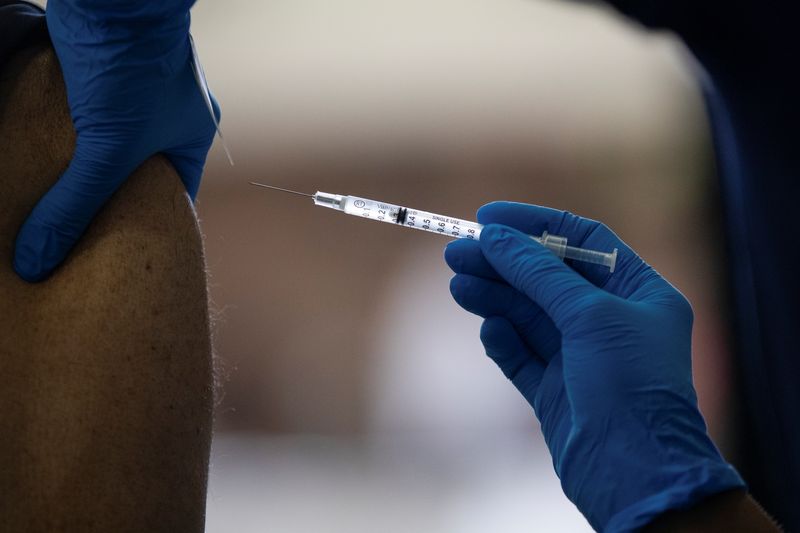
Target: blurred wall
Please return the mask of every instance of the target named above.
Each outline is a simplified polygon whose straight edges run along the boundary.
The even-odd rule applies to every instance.
[[[199,2],[194,9],[193,29],[210,83],[223,107],[223,128],[237,165],[229,167],[218,143],[211,154],[198,205],[206,240],[218,355],[226,394],[217,418],[220,429],[355,434],[391,431],[487,429],[510,431],[536,426],[532,413],[483,355],[478,338],[478,321],[459,310],[448,296],[449,272],[441,258],[444,239],[365,222],[313,207],[310,201],[253,188],[246,183],[253,180],[308,192],[319,190],[360,195],[470,218],[481,204],[498,198],[546,204],[605,221],[690,298],[696,311],[695,366],[701,405],[717,437],[725,432],[728,372],[717,295],[718,259],[708,246],[716,232],[708,138],[702,104],[679,46],[667,36],[646,34],[603,7],[562,2],[514,0],[342,0],[279,0]]]

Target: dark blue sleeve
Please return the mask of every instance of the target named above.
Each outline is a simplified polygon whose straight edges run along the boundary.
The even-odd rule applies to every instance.
[[[63,4],[68,4],[71,9],[89,19],[103,21],[154,21],[184,16],[188,13],[195,0],[56,0]]]
[[[736,350],[744,412],[740,443],[744,454],[740,466],[754,494],[789,531],[800,531],[800,344],[800,153],[798,129],[800,122],[800,86],[798,71],[797,9],[791,2],[761,3],[753,1],[617,0],[611,2],[621,11],[650,27],[672,30],[682,38],[702,67],[698,73],[706,101],[713,133],[724,204],[729,251],[729,272],[735,304]]]

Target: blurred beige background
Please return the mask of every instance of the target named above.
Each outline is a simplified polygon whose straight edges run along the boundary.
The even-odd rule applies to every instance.
[[[682,48],[667,35],[646,34],[602,6],[539,0],[277,0],[270,2],[201,0],[193,10],[193,30],[209,81],[223,108],[223,129],[237,165],[229,167],[219,144],[213,148],[197,205],[206,242],[223,400],[219,409],[209,497],[208,531],[371,532],[588,531],[588,525],[561,493],[532,411],[484,354],[478,338],[480,320],[461,311],[449,297],[449,272],[441,257],[445,239],[363,221],[314,207],[310,201],[250,187],[250,180],[296,189],[359,195],[469,218],[481,204],[501,198],[550,205],[604,221],[688,296],[696,309],[695,372],[701,404],[713,434],[728,453],[729,381],[725,332],[722,327],[713,170],[702,104]]]

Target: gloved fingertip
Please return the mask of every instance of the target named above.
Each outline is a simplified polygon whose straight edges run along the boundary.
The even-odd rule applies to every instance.
[[[493,220],[497,217],[493,216],[500,211],[504,210],[510,202],[504,201],[494,201],[481,206],[477,211],[476,218],[479,223],[484,224],[488,220]]]
[[[505,246],[509,240],[513,238],[513,230],[505,226],[498,224],[487,224],[482,230],[480,238],[481,248],[484,252],[487,251],[496,250]]]
[[[464,261],[464,254],[468,252],[471,247],[477,245],[472,241],[468,241],[464,239],[459,239],[449,242],[444,251],[444,258],[447,265],[455,272],[460,272]]]
[[[31,283],[40,282],[49,277],[64,257],[63,247],[53,231],[33,221],[29,220],[23,225],[16,239],[13,266],[15,272],[24,280]]]
[[[26,282],[33,283],[41,281],[47,277],[47,272],[42,267],[36,256],[28,249],[23,247],[17,249],[14,256],[13,264],[13,268],[17,275]]]
[[[482,250],[485,254],[500,253],[510,250],[518,251],[521,249],[543,249],[542,246],[528,235],[514,228],[501,224],[487,224],[483,229],[480,240]]]
[[[447,265],[453,270],[454,263],[458,260],[458,247],[454,244],[459,241],[450,241],[445,247],[443,251],[443,257]]]
[[[450,283],[450,290],[451,294],[456,301],[460,301],[461,297],[466,289],[468,284],[468,280],[465,276],[457,274],[451,278]]]
[[[497,340],[502,338],[503,334],[508,333],[508,322],[505,318],[495,316],[486,318],[480,327],[480,337],[481,341],[487,349],[496,347]]]
[[[15,253],[13,264],[13,269],[20,278],[29,283],[36,283],[42,281],[48,277],[51,271],[45,268],[34,254],[27,250],[23,249]]]

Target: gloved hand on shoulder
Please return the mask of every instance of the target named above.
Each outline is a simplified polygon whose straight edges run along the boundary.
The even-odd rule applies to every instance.
[[[689,507],[708,496],[745,485],[736,471],[724,460],[707,434],[692,382],[691,363],[692,310],[685,297],[640,258],[603,224],[560,211],[524,204],[498,202],[482,207],[477,220],[486,225],[478,241],[457,240],[448,245],[444,258],[456,274],[451,283],[452,296],[464,309],[485,318],[480,335],[487,352],[535,410],[564,491],[597,531],[634,531],[667,510]],[[567,237],[570,245],[604,251],[619,250],[616,269],[579,263],[567,264],[529,237],[544,232]]]
[[[71,162],[56,184],[42,197],[20,229],[15,245],[14,268],[23,279],[33,282],[43,280],[62,262],[102,206],[137,167],[152,155],[162,151],[179,173],[189,195],[195,199],[203,168],[215,131],[215,126],[193,72],[189,31],[192,0],[166,0],[155,2],[128,2],[117,0],[49,0],[46,10],[47,27],[65,79],[70,112],[78,137]]]

